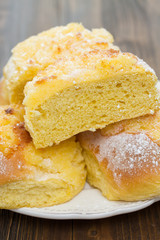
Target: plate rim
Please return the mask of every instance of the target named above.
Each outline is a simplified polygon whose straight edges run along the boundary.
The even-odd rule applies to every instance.
[[[42,211],[42,213],[34,211],[35,210],[31,208],[23,209],[25,208],[15,209],[9,209],[10,211],[28,216],[46,219],[59,220],[64,220],[79,219],[84,220],[95,219],[99,219],[106,218],[118,215],[130,213],[135,212],[141,210],[150,206],[156,202],[160,200],[160,198],[153,198],[155,199],[146,200],[141,204],[136,206],[130,207],[123,209],[116,209],[109,213],[105,212],[99,213],[43,213]]]

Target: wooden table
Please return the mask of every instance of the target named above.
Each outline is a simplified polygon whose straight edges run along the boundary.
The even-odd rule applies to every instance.
[[[134,53],[145,60],[155,69],[158,76],[160,77],[160,69],[159,65],[160,59],[160,0],[68,0],[0,0],[0,57],[1,75],[2,73],[2,68],[10,55],[10,50],[15,44],[36,33],[54,26],[65,24],[72,21],[82,22],[87,28],[103,27],[107,28],[114,35],[116,43],[120,46],[123,51],[129,51]],[[100,239],[115,240],[128,239],[137,240],[141,239],[146,240],[160,240],[160,203],[157,203],[152,206],[138,212],[122,215],[100,220],[71,220],[61,221],[40,219],[21,215],[5,210],[0,210],[0,240],[28,239],[45,240],[92,239]]]

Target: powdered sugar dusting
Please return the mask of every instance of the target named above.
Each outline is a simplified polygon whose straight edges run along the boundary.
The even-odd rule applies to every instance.
[[[14,154],[8,158],[1,152],[0,153],[0,185],[3,184],[4,184],[14,179],[18,179],[21,178],[21,175],[24,175],[24,167],[21,161],[22,160],[16,159],[18,158],[14,159]]]
[[[137,60],[137,65],[141,65],[145,70],[147,72],[152,72],[150,73],[155,74],[155,72],[147,63],[143,61],[144,60],[137,57],[138,61]]]
[[[123,133],[108,137],[106,136],[102,136],[98,133],[97,135],[90,139],[90,147],[94,147],[94,152],[99,162],[107,161],[107,168],[111,170],[113,173],[114,178],[116,182],[119,182],[123,176],[127,175],[132,176],[139,176],[146,173],[154,173],[158,174],[160,167],[160,147],[155,143],[146,135],[144,133],[134,134],[128,134],[123,132]],[[96,151],[97,147],[99,148],[99,151]]]

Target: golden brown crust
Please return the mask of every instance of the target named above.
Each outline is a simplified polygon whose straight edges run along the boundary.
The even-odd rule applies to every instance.
[[[94,29],[90,31],[86,29],[80,24],[75,23],[71,23],[66,26],[57,27],[41,33],[36,36],[32,36],[23,42],[20,43],[12,50],[13,54],[4,69],[4,75],[6,88],[8,93],[8,97],[12,103],[22,102],[23,98],[23,89],[26,83],[34,78],[40,70],[44,69],[51,64],[54,64],[56,60],[67,55],[80,54],[83,49],[88,49],[88,51],[92,51],[99,49],[107,49],[111,47],[117,49],[119,48],[112,45],[113,39],[112,35],[104,29]],[[19,92],[19,94],[16,93]]]
[[[138,181],[138,178],[143,180],[144,176],[160,173],[160,146],[152,142],[152,140],[143,133],[130,134],[126,133],[120,133],[116,135],[110,136],[102,136],[99,131],[93,132],[95,133],[90,132],[86,133],[82,133],[80,139],[81,144],[95,155],[99,163],[103,167],[103,171],[111,171],[114,178],[115,173],[117,177],[121,175],[121,184],[129,183],[129,181]]]
[[[9,106],[6,110],[5,108],[5,113],[8,114],[13,114],[14,113],[14,109],[10,107]]]
[[[160,135],[160,111],[152,115],[145,116],[134,119],[126,120],[113,124],[108,125],[105,129],[99,130],[95,132],[85,132],[78,135],[78,138],[83,148],[92,155],[93,155],[97,162],[103,176],[102,182],[106,181],[109,186],[104,190],[103,185],[98,186],[102,191],[104,195],[113,200],[132,200],[145,199],[160,194],[159,188],[160,184],[160,145],[159,141]],[[91,180],[91,184],[96,185],[96,177],[95,177],[89,173],[89,179],[95,179]]]
[[[13,131],[17,134],[17,136],[20,140],[20,144],[18,145],[22,146],[32,141],[31,137],[29,133],[30,132],[27,132],[24,126],[24,122],[18,122],[20,123],[15,123],[17,124],[13,127]]]
[[[21,180],[19,179],[24,179],[26,175],[28,172],[26,168],[23,154],[22,149],[19,149],[19,148],[14,151],[13,152],[11,148],[11,152],[6,156],[1,152],[0,153],[0,185],[2,185],[8,183],[12,181]]]
[[[47,98],[51,97],[56,93],[58,93],[64,90],[77,84],[90,83],[95,82],[101,79],[105,79],[106,82],[113,78],[118,79],[122,75],[128,75],[129,78],[132,75],[141,73],[142,75],[145,71],[146,76],[150,74],[150,79],[152,79],[154,85],[157,81],[157,78],[153,70],[147,64],[137,57],[130,53],[123,53],[120,51],[113,48],[108,49],[97,49],[89,50],[84,48],[84,49],[77,50],[76,54],[69,52],[69,54],[62,55],[58,60],[44,69],[40,70],[37,74],[33,79],[33,80],[27,83],[24,90],[25,96],[23,103],[26,106],[31,104],[31,108],[38,106],[44,102]],[[159,104],[157,101],[157,105]]]
[[[152,139],[152,141],[160,145],[160,111],[158,111],[153,114],[143,116],[132,119],[125,120],[119,121],[119,122],[107,125],[105,128],[101,129],[101,134],[105,136],[110,136],[123,132],[137,134],[135,133],[143,132]]]
[[[26,146],[30,141],[31,143],[31,138],[29,134],[25,129],[24,127],[24,123],[19,120],[19,116],[21,111],[23,111],[20,106],[17,110],[17,107],[13,105],[14,106],[8,106],[0,107],[0,185],[3,184],[7,183],[11,181],[17,180],[25,178],[26,174],[28,174],[29,170],[27,168],[25,160],[23,151]]]

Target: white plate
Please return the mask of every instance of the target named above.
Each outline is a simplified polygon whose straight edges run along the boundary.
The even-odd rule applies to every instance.
[[[70,201],[66,203],[51,207],[39,208],[27,208],[13,209],[12,211],[23,214],[31,216],[49,219],[96,219],[109,217],[121,214],[133,212],[147,207],[160,199],[159,197],[154,199],[143,201],[134,202],[114,201],[110,201],[103,197],[100,191],[89,186],[89,184],[86,184],[82,192],[75,197]]]

